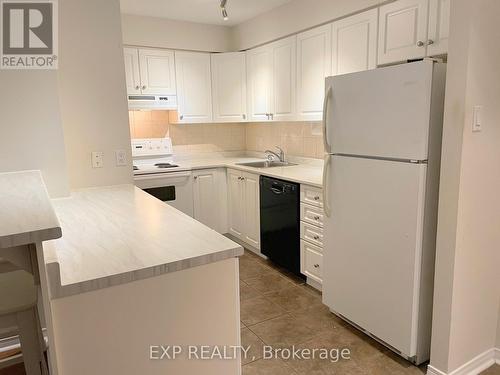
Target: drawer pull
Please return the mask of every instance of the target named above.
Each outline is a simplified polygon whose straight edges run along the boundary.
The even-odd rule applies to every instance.
[[[315,196],[314,199],[316,201],[317,201],[321,198],[319,196]]]
[[[316,240],[319,240],[320,237],[317,235],[316,234],[313,238]]]
[[[320,267],[319,264],[314,264],[314,265],[315,268],[319,268]]]
[[[318,216],[314,216],[314,220],[319,221],[320,217]]]

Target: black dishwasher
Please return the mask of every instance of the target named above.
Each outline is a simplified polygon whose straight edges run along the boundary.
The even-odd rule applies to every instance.
[[[289,182],[264,176],[260,176],[260,213],[261,235],[261,252],[278,265],[287,269],[295,274],[303,277],[300,273],[300,229],[299,225],[300,211],[299,201],[300,189],[299,184]]]

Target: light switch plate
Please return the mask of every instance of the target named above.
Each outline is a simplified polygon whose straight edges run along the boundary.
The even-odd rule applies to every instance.
[[[472,131],[474,132],[478,132],[482,131],[483,106],[481,105],[475,105],[473,109],[473,120]]]
[[[96,152],[92,152],[91,156],[92,160],[92,167],[95,168],[101,168],[103,167],[103,163],[104,153],[99,151],[94,151]]]
[[[126,155],[126,151],[124,150],[116,150],[115,152],[116,162],[116,166],[126,166],[127,164]]]

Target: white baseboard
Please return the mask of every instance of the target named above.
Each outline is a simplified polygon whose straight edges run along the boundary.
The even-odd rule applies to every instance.
[[[477,375],[488,368],[495,364],[495,363],[500,364],[500,349],[496,348],[493,348],[479,355],[452,372],[446,373],[435,368],[429,365],[427,371],[427,375]]]

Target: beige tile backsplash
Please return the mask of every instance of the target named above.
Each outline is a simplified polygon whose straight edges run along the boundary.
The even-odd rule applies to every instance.
[[[184,124],[173,124],[169,122],[169,111],[129,111],[129,123],[132,138],[153,138],[170,136],[174,146],[174,151],[208,152],[213,151],[263,151],[279,146],[283,148],[288,155],[316,158],[322,158],[323,154],[321,127],[320,122],[288,122],[256,123]]]
[[[246,149],[250,151],[264,151],[267,149],[272,149],[276,146],[283,148],[286,154],[296,156],[315,158],[323,158],[322,130],[320,122],[267,122],[265,123],[250,123],[246,124]]]

